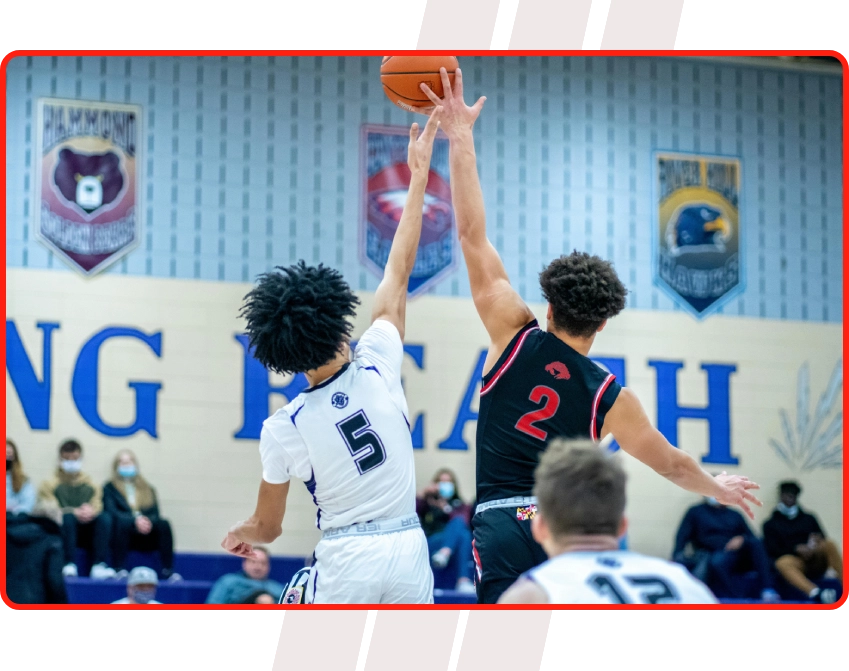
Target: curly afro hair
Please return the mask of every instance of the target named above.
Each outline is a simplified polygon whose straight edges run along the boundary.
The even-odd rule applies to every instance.
[[[611,263],[593,255],[575,251],[571,254],[554,260],[540,273],[540,283],[544,297],[551,304],[554,326],[574,337],[590,338],[606,320],[618,314],[625,306],[626,289],[618,277]]]
[[[270,370],[280,373],[297,373],[315,369],[331,361],[349,339],[353,326],[347,318],[355,315],[355,307],[360,302],[338,271],[320,264],[316,267],[306,265],[303,260],[290,267],[277,266],[277,270],[260,275],[256,286],[245,297],[240,316],[246,319],[250,345],[254,348],[254,357]]]

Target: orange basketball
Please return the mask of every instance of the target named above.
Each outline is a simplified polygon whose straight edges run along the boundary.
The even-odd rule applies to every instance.
[[[455,56],[413,56],[384,56],[381,66],[381,81],[385,94],[395,104],[408,111],[424,111],[434,107],[433,103],[420,88],[421,83],[426,83],[437,96],[443,97],[443,86],[439,71],[440,67],[445,67],[452,86],[454,82],[454,72],[459,64]]]

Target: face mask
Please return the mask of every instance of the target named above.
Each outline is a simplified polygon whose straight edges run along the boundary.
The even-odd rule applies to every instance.
[[[143,604],[147,604],[155,598],[156,593],[156,589],[149,590],[145,590],[135,589],[133,599],[136,603]]]
[[[136,466],[131,464],[132,465],[119,465],[117,471],[119,475],[123,478],[132,478],[136,476],[137,472]]]
[[[777,510],[786,516],[790,519],[794,519],[798,514],[799,510],[798,505],[794,505],[791,507],[786,506],[783,502],[779,502],[777,506]]]
[[[455,487],[453,483],[445,481],[438,482],[438,488],[440,496],[445,499],[449,499],[453,497],[455,492]]]
[[[62,470],[66,473],[71,474],[80,473],[82,466],[82,460],[62,460],[60,466]]]
[[[716,498],[714,497],[706,497],[706,502],[713,506],[718,506],[719,504]]]

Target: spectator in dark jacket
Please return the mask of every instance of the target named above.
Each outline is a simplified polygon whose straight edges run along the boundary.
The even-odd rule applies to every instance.
[[[67,603],[67,596],[62,572],[64,561],[62,539],[60,525],[62,518],[57,508],[41,509],[37,506],[30,515],[20,515],[6,514],[6,590],[10,601],[19,604],[56,604]]]
[[[113,565],[120,570],[126,570],[126,559],[130,549],[142,551],[158,551],[162,568],[161,572],[163,579],[170,580],[180,579],[180,575],[173,573],[173,537],[170,523],[160,516],[155,491],[139,473],[138,462],[132,451],[125,449],[118,452],[113,462],[113,477],[103,487],[103,507],[113,518],[112,543]]]
[[[833,569],[841,583],[843,578],[842,556],[835,543],[826,537],[815,516],[802,510],[798,505],[797,498],[802,489],[795,481],[786,481],[779,484],[780,500],[771,517],[763,525],[764,542],[768,555],[774,560],[776,569],[788,583],[805,593],[812,600],[825,603],[833,602],[837,597],[832,590],[822,590],[812,581],[822,577],[829,568]]]
[[[709,497],[705,502],[690,508],[685,515],[678,530],[673,555],[673,560],[684,565],[695,577],[703,582],[719,597],[732,598],[745,598],[734,577],[752,569],[757,572],[760,584],[761,599],[765,601],[775,601],[779,598],[773,587],[772,577],[768,559],[761,542],[754,535],[740,513],[719,503]],[[689,544],[691,552],[686,551]]]
[[[427,539],[431,562],[437,582],[447,581],[458,590],[471,593],[474,589],[473,580],[472,541],[470,522],[472,512],[471,506],[465,503],[459,493],[454,473],[450,469],[444,468],[437,471],[430,484],[418,493],[416,502],[417,512]],[[440,580],[440,572],[444,572],[445,576]]]

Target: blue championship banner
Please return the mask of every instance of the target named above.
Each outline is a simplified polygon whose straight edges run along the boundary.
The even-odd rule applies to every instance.
[[[393,238],[405,204],[410,181],[410,171],[407,164],[407,150],[409,142],[409,128],[365,125],[362,131],[361,145],[362,169],[362,206],[360,222],[359,249],[361,262],[382,278]],[[422,230],[414,267],[408,285],[408,292],[411,296],[424,292],[453,270],[456,260],[454,222],[449,182],[448,139],[438,134],[434,144],[430,171],[424,200]]]
[[[131,250],[138,242],[140,182],[141,107],[137,105],[58,99],[39,99],[36,127],[34,225],[39,239],[78,271],[86,275],[97,273]]]
[[[714,311],[742,289],[740,220],[739,215],[740,180],[740,161],[736,158],[677,153],[656,153],[656,211],[654,229],[654,283],[662,288],[678,303],[699,318]]]

